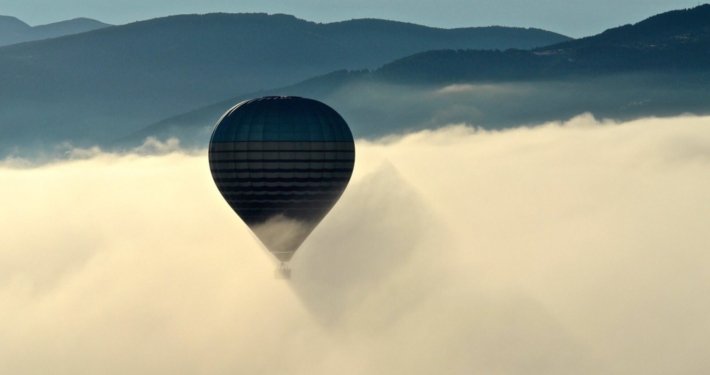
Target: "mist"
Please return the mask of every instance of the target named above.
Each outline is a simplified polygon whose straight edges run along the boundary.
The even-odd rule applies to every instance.
[[[393,82],[382,78],[368,77],[362,72],[347,72],[343,71],[295,86],[237,97],[175,117],[166,119],[112,143],[100,145],[114,149],[130,148],[142,144],[148,136],[163,140],[178,138],[184,147],[204,147],[208,142],[215,124],[224,112],[240,101],[264,95],[302,96],[319,100],[333,107],[346,119],[356,138],[373,139],[437,128],[450,124],[464,124],[491,130],[501,130],[515,127],[541,125],[556,121],[568,121],[582,113],[590,113],[596,118],[625,122],[650,117],[707,116],[710,103],[710,79],[705,73],[633,73],[586,77],[568,77],[564,79],[500,82],[460,83]],[[32,155],[31,147],[26,154]]]
[[[568,121],[496,131],[457,125],[357,143],[354,177],[337,205],[309,237],[292,260],[293,278],[289,282],[273,278],[276,262],[226,204],[212,182],[205,152],[183,152],[177,144],[152,143],[131,153],[115,154],[95,149],[74,151],[72,159],[34,166],[12,158],[0,163],[0,313],[0,373],[211,374],[364,374],[470,374],[630,374],[704,373],[710,370],[705,348],[710,329],[707,224],[710,220],[710,117],[649,118],[621,123],[581,115]],[[472,90],[463,86],[449,88],[440,95]]]

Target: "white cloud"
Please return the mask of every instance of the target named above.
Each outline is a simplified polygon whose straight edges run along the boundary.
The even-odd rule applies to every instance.
[[[28,168],[13,164],[0,167],[0,328],[0,374],[101,374],[288,373],[298,374],[561,373],[704,373],[710,369],[704,348],[710,329],[710,306],[706,225],[710,222],[710,117],[647,119],[621,124],[599,123],[584,115],[567,123],[492,132],[456,126],[378,142],[359,142],[354,179],[340,202],[293,258],[294,278],[290,284],[273,278],[275,263],[227,206],[212,183],[204,154],[183,154],[166,144],[160,156],[93,154],[84,159]]]

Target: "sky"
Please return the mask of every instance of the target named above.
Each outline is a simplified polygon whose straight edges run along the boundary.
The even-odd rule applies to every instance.
[[[707,271],[707,224],[710,220],[710,117],[653,118],[617,123],[582,115],[566,121],[492,132],[454,124],[441,129],[358,143],[354,177],[338,204],[306,241],[292,261],[293,279],[289,282],[272,277],[276,263],[225,203],[211,181],[205,150],[185,151],[175,142],[154,142],[127,154],[105,153],[98,149],[73,150],[70,159],[37,166],[16,158],[0,162],[0,338],[0,374],[278,374],[657,374],[710,372],[706,346],[710,330],[710,275]]]
[[[125,0],[0,0],[0,14],[15,16],[33,25],[40,24],[78,17],[88,17],[114,24],[118,24],[175,14],[221,12],[258,12],[291,14],[303,19],[320,22],[328,22],[367,17],[389,19],[447,28],[453,27],[498,25],[542,28],[575,37],[593,35],[611,27],[637,22],[652,15],[671,10],[696,6],[702,3],[696,0],[542,0],[538,1],[516,0],[447,0],[433,1],[411,0],[340,0],[336,2],[323,0],[242,0],[238,1],[222,0],[153,0],[149,1]]]

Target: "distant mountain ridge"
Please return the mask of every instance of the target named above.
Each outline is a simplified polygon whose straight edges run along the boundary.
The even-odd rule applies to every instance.
[[[90,31],[110,26],[111,25],[95,20],[87,18],[77,18],[33,27],[14,17],[8,16],[0,16],[0,47],[13,44],[31,41],[53,38]]]
[[[577,39],[574,45],[579,46],[590,46],[604,44],[642,48],[653,46],[663,46],[668,44],[692,42],[696,38],[707,37],[710,33],[710,4],[704,4],[693,8],[670,11],[650,17],[635,24],[629,24],[609,29],[595,36]],[[560,43],[560,46],[564,46],[568,43]]]
[[[559,34],[535,29],[493,27],[448,29],[440,29],[393,21],[375,20],[355,20],[332,23],[313,23],[285,14],[217,14],[172,16],[106,28],[60,38],[13,45],[0,48],[0,100],[0,138],[8,142],[54,142],[58,140],[87,141],[102,141],[133,132],[147,123],[243,93],[283,86],[338,69],[374,68],[394,59],[430,49],[453,48],[532,48],[570,39]]]
[[[667,12],[647,19],[634,25],[627,25],[611,29],[597,35],[529,50],[484,51],[472,50],[442,50],[428,51],[391,62],[373,73],[383,79],[399,82],[426,82],[433,83],[546,79],[578,75],[591,75],[646,71],[662,71],[675,70],[682,71],[710,69],[710,5],[706,4],[690,9]]]
[[[474,121],[493,127],[506,126],[522,119],[529,121],[548,121],[585,112],[627,119],[642,115],[654,116],[686,113],[710,113],[710,4],[691,9],[664,13],[634,24],[611,29],[597,35],[530,50],[442,50],[428,51],[396,60],[373,71],[336,72],[283,88],[234,97],[154,123],[129,138],[136,142],[149,136],[169,137],[176,136],[188,143],[204,143],[207,130],[228,107],[251,96],[270,95],[299,95],[317,98],[333,104],[354,120],[356,133],[360,136],[378,136],[423,127],[423,119],[439,117],[439,121],[463,122]],[[460,90],[475,93],[478,85],[483,84],[481,98],[472,93],[474,101],[457,103],[452,111],[461,111],[461,107],[486,103],[467,117],[441,116],[446,111],[445,102],[439,110],[417,111],[428,106],[427,100],[440,97],[439,88],[458,83]],[[395,86],[423,102],[412,101],[406,110],[416,115],[402,114],[385,104],[382,109],[364,105],[362,100],[346,99],[342,92],[356,93],[395,90]],[[500,94],[484,92],[487,83],[524,88]],[[408,102],[398,97],[397,102]]]

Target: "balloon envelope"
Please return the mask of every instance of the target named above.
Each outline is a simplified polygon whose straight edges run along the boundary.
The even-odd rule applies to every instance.
[[[252,230],[272,254],[283,262],[290,260],[296,250],[338,200],[350,179],[354,163],[354,144],[352,134],[347,124],[339,114],[327,105],[315,100],[297,97],[264,97],[239,103],[224,114],[213,131],[209,147],[209,164],[214,181],[226,201]]]

